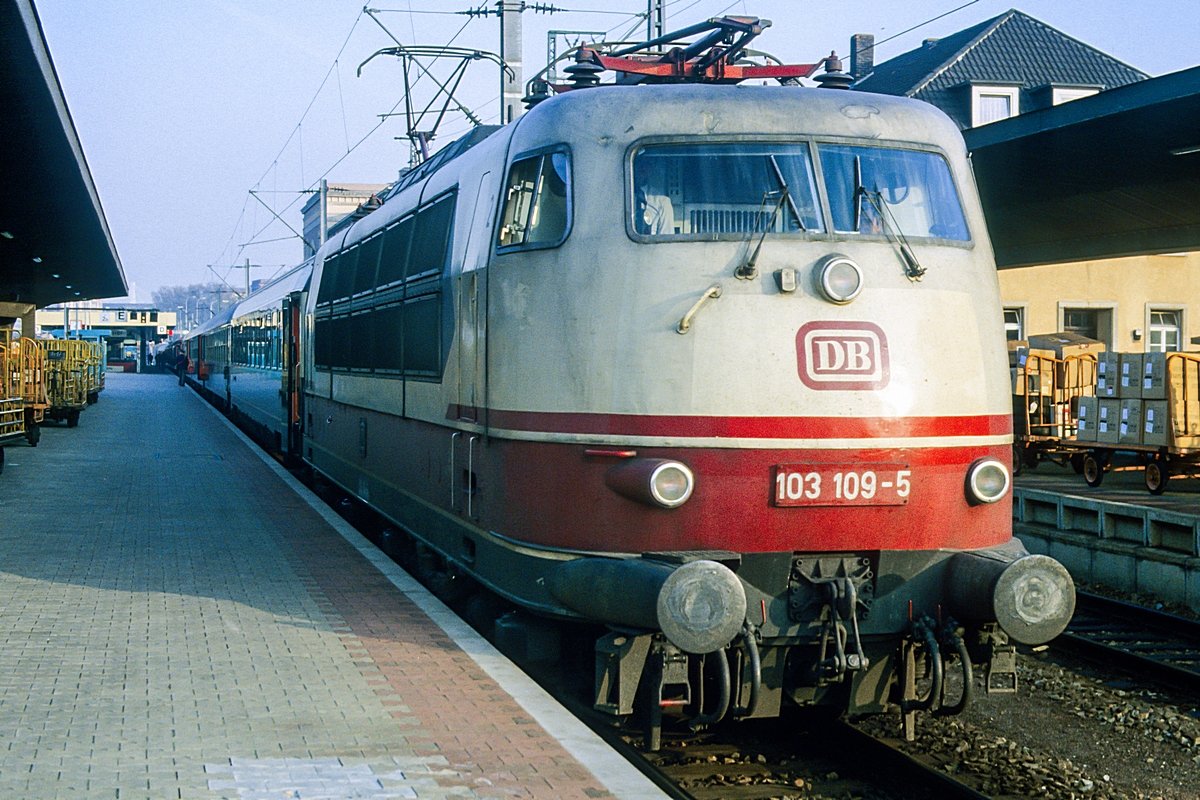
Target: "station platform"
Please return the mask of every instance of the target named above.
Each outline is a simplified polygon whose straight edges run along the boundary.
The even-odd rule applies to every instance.
[[[1106,474],[1100,487],[1091,488],[1073,470],[1052,464],[1043,464],[1015,479],[1013,493],[1014,532],[1031,552],[1046,554],[1061,562],[1078,582],[1103,584],[1125,592],[1149,595],[1168,603],[1180,603],[1200,613],[1200,480],[1171,478],[1165,493],[1157,497],[1146,491],[1141,469],[1114,471]]]
[[[112,374],[99,403],[85,411],[77,428],[46,426],[39,447],[9,447],[0,490],[0,797],[11,798],[415,798],[661,798],[659,790],[438,601],[173,376]]]

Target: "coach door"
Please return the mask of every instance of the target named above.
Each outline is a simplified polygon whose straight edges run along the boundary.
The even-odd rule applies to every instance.
[[[283,403],[287,434],[286,453],[299,457],[302,451],[301,406],[300,356],[299,337],[302,307],[298,293],[283,299],[282,362],[282,377],[281,398]]]

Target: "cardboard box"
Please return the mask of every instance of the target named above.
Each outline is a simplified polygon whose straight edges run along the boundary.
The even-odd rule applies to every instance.
[[[1106,347],[1103,342],[1068,332],[1058,332],[1054,333],[1030,336],[1027,345],[1031,348],[1049,351],[1053,357],[1062,360],[1074,356],[1089,355],[1097,355],[1106,351]]]
[[[1128,444],[1137,445],[1141,444],[1142,426],[1143,401],[1139,399],[1121,399],[1120,404],[1120,419],[1118,427],[1119,444]]]
[[[1119,354],[1115,352],[1106,352],[1098,355],[1096,393],[1097,397],[1118,397],[1120,371]]]
[[[1120,353],[1120,371],[1117,396],[1123,399],[1140,399],[1142,388],[1143,353]]]
[[[1097,442],[1097,422],[1100,398],[1092,397],[1079,397],[1077,401],[1076,418],[1077,429],[1075,439],[1084,442]]]
[[[1165,400],[1167,396],[1166,381],[1166,353],[1160,352],[1143,353],[1142,386],[1142,399]]]
[[[1010,368],[1018,365],[1018,350],[1028,350],[1028,340],[1008,340],[1007,342]]]
[[[1182,449],[1200,448],[1200,364],[1189,359],[1171,359],[1168,364],[1167,385],[1170,419],[1170,437],[1168,445]]]
[[[1033,372],[1026,374],[1024,367],[1011,367],[1010,372],[1010,379],[1013,396],[1023,396],[1028,394],[1039,395],[1041,386],[1041,377],[1039,372]]]
[[[1044,396],[1053,395],[1054,375],[1054,363],[1052,354],[1046,351],[1018,347],[1013,351],[1016,364],[1009,369],[1016,371],[1010,374],[1013,394],[1038,394]],[[1027,386],[1023,386],[1024,382],[1018,379],[1017,375],[1027,375],[1030,379]],[[1031,380],[1036,374],[1037,380]],[[1027,393],[1024,389],[1031,389]]]
[[[1096,440],[1098,443],[1115,444],[1119,443],[1119,422],[1121,401],[1116,399],[1100,399],[1099,404],[1097,422],[1097,436]]]
[[[1168,403],[1163,400],[1149,400],[1143,402],[1142,444],[1149,446],[1167,446],[1170,433],[1168,427]]]
[[[1053,427],[1055,406],[1045,397],[1038,395],[1030,396],[1013,396],[1013,417],[1014,433],[1018,435],[1031,434],[1041,436],[1051,435],[1051,428]]]

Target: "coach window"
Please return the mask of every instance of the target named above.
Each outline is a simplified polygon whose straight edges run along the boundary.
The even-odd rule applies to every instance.
[[[816,200],[817,194],[808,144],[757,142],[753,143],[652,145],[642,148],[633,155],[632,233],[645,237],[706,239],[717,237],[740,238],[757,233],[790,233],[821,232],[823,227]]]
[[[566,152],[551,152],[518,160],[512,165],[506,187],[505,202],[499,233],[498,246],[502,251],[511,248],[537,248],[558,246],[565,239],[570,225],[570,162]]]

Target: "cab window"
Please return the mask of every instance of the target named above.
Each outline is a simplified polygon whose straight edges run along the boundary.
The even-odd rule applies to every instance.
[[[512,166],[506,186],[504,205],[498,237],[498,249],[549,247],[557,246],[566,238],[570,221],[570,165],[568,155],[563,152],[552,152],[518,160]]]
[[[818,147],[835,230],[839,232],[937,238],[962,241],[971,239],[946,160],[936,153],[890,148],[823,144]],[[857,229],[855,225],[856,194],[861,195]]]
[[[811,233],[823,230],[810,154],[808,144],[758,143],[701,144],[697,143],[646,146],[633,155],[632,231],[640,236],[703,239],[746,236],[756,233]]]

